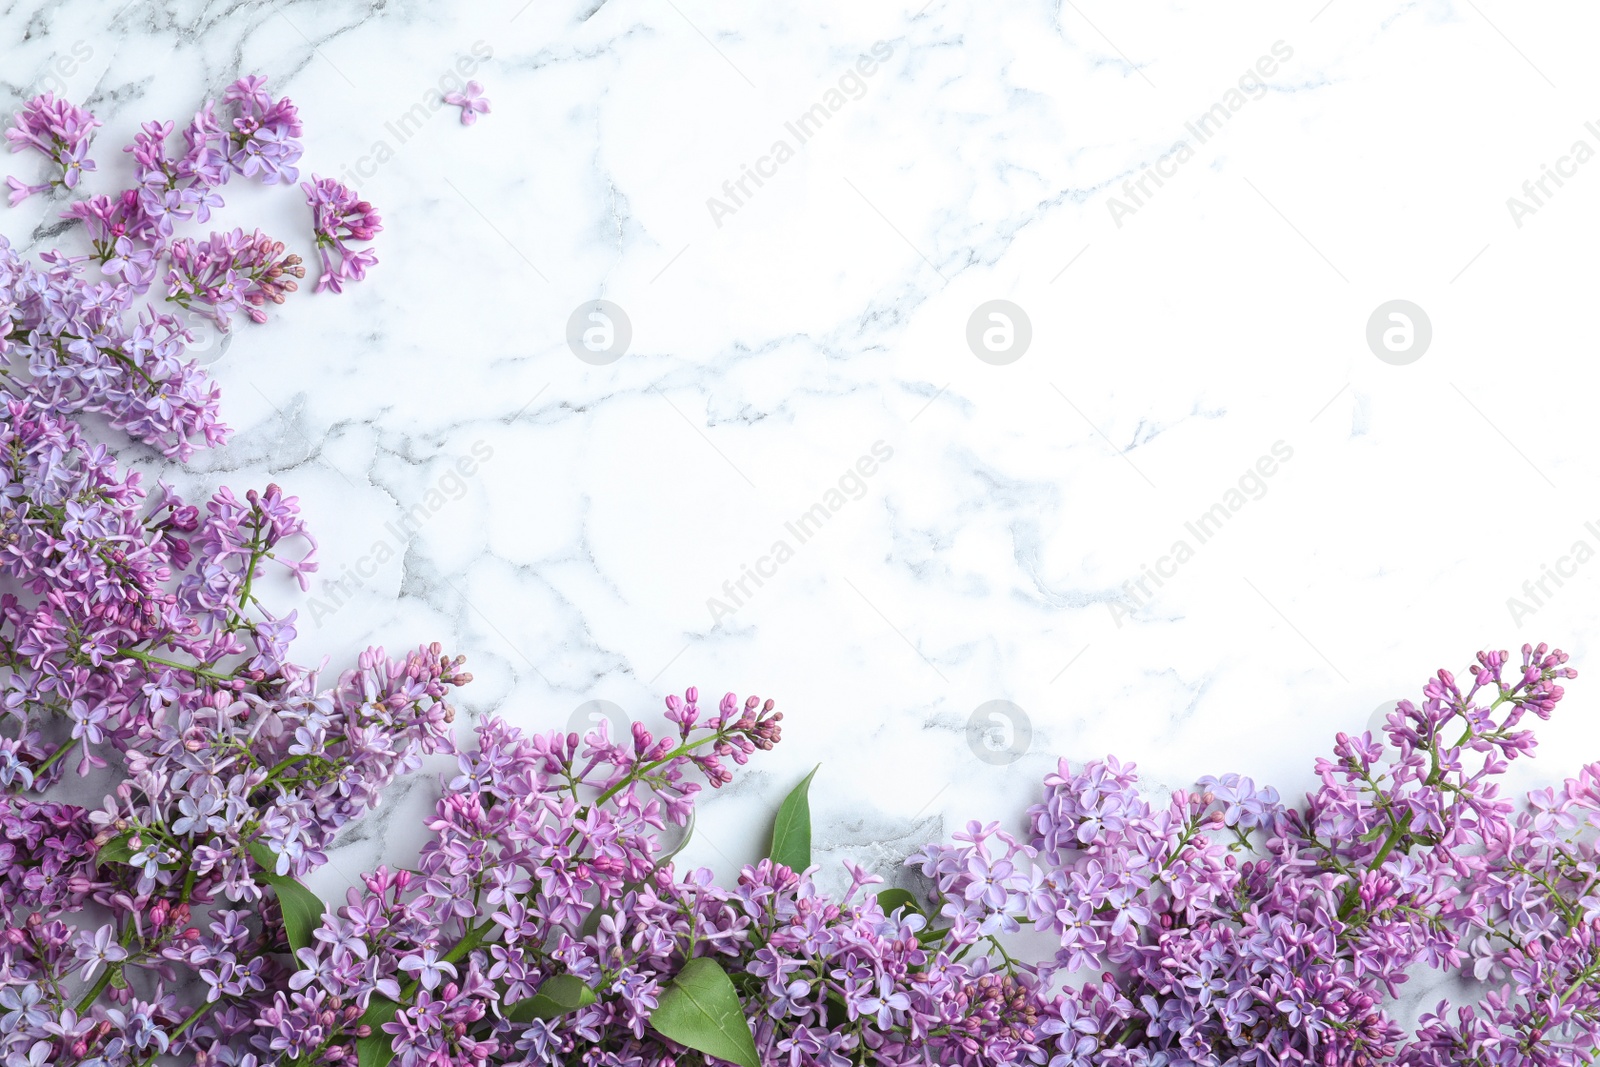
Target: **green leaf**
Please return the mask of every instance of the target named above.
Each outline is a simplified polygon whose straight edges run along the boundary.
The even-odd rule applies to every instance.
[[[803,871],[811,865],[811,824],[808,797],[808,788],[818,768],[814,767],[804,780],[792,790],[782,803],[774,823],[769,858],[798,872]]]
[[[111,839],[98,849],[96,855],[97,860],[102,863],[128,863],[137,850],[132,847],[131,842],[137,831],[129,830]]]
[[[386,1067],[396,1055],[393,1046],[393,1036],[381,1030],[382,1025],[393,1020],[400,1006],[393,1001],[381,996],[374,995],[370,998],[367,1009],[359,1021],[371,1028],[372,1032],[368,1037],[357,1039],[358,1067]]]
[[[553,1019],[596,1002],[597,998],[592,988],[576,976],[569,974],[552,976],[540,985],[534,996],[512,1004],[505,1013],[505,1018],[512,1022],[525,1023],[535,1019]]]
[[[322,900],[293,878],[275,875],[277,856],[263,843],[256,841],[246,845],[251,855],[263,869],[253,877],[275,890],[284,921],[287,938],[294,953],[313,944],[313,933],[322,923],[326,908]]]
[[[678,975],[662,989],[657,1007],[649,1017],[649,1025],[663,1036],[689,1048],[743,1067],[761,1067],[751,1030],[732,982],[720,964],[706,956],[689,960]]]
[[[891,887],[878,893],[877,898],[885,915],[892,915],[899,909],[904,908],[913,913],[921,913],[916,897],[906,889],[895,887]]]

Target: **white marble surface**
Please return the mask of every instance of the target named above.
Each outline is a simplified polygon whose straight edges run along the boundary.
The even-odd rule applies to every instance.
[[[376,272],[344,297],[298,295],[266,327],[242,329],[216,367],[235,439],[171,477],[193,488],[278,482],[300,497],[321,539],[325,576],[368,571],[335,611],[302,600],[302,659],[436,639],[472,660],[467,709],[549,729],[595,698],[655,717],[663,694],[691,685],[778,698],[787,739],[705,806],[689,856],[727,875],[759,854],[771,809],[813,763],[819,849],[889,868],[922,841],[978,817],[1015,826],[1056,756],[1135,759],[1157,787],[1232,768],[1298,792],[1333,734],[1483,646],[1549,639],[1595,671],[1600,561],[1584,565],[1534,615],[1515,619],[1506,602],[1581,539],[1600,549],[1592,311],[1600,162],[1579,166],[1519,227],[1506,201],[1583,142],[1600,149],[1592,8],[1578,4],[1307,2],[1230,4],[1070,2],[753,5],[701,0],[262,2],[19,0],[0,9],[0,107],[54,86],[103,117],[96,192],[128,183],[123,145],[143,119],[184,117],[239,73],[265,74],[298,102],[307,125],[307,170],[351,176],[385,216]],[[325,882],[412,851],[432,781],[421,778],[339,852]],[[1600,754],[1600,681],[1578,680],[1534,770],[1555,777]],[[444,109],[398,137],[401,120],[476,45],[493,112],[469,130]],[[1364,339],[1372,310],[1399,297],[1427,310],[1434,340],[1414,364],[1380,362]],[[1007,366],[979,361],[965,340],[968,316],[994,298],[1026,309],[1032,345]],[[569,315],[599,297],[626,309],[631,347],[608,366],[579,360],[565,341]],[[299,194],[233,183],[226,217],[310,248]],[[1009,766],[979,760],[966,739],[975,708],[1011,700],[1031,721],[1029,749]],[[1205,545],[1185,529],[1278,444],[1292,453]],[[893,452],[806,544],[785,530],[876,446]],[[784,539],[794,554],[720,620],[707,604]],[[0,212],[0,232],[37,250],[55,242],[54,203]],[[1136,608],[1121,588],[1183,539],[1196,551]],[[433,490],[440,505],[411,537],[387,528]],[[771,174],[733,206],[722,189],[749,165]],[[1185,127],[1220,102],[1231,117],[1202,143]],[[820,103],[829,117],[802,145],[786,125]],[[1168,176],[1135,202],[1123,186],[1159,163]],[[493,455],[460,483],[449,471],[476,446]],[[1264,89],[1243,76],[1277,49]]]

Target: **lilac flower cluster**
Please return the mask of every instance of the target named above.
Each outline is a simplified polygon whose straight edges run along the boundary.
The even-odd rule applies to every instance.
[[[274,98],[261,77],[247,77],[227,87],[220,107],[208,99],[181,133],[181,151],[173,152],[174,122],[147,121],[125,150],[132,158],[136,185],[114,196],[96,195],[73,202],[62,216],[84,223],[102,274],[112,280],[114,300],[144,296],[160,282],[166,301],[188,310],[203,310],[225,331],[236,313],[262,323],[266,303],[280,304],[306,274],[299,256],[260,232],[216,231],[206,240],[175,236],[180,222],[208,223],[224,203],[220,190],[235,174],[271,185],[298,182],[302,127],[295,105],[287,98]],[[90,132],[100,122],[84,110],[47,94],[28,102],[7,134],[14,150],[37,148],[64,168],[62,180],[33,186],[11,179],[13,205],[56,184],[75,190],[81,172],[95,169],[87,154]],[[376,211],[341,184],[322,182],[306,186],[314,212],[313,234],[326,269],[317,289],[341,290],[340,280],[359,280],[376,260],[370,250],[351,251],[347,241],[368,241],[382,228]],[[341,254],[337,267],[329,263],[330,248]]]
[[[351,249],[350,242],[370,242],[381,229],[381,218],[367,201],[359,199],[355,191],[337,181],[313,176],[313,182],[301,184],[314,215],[313,228],[322,269],[314,290],[341,292],[344,280],[362,280],[366,270],[378,261],[371,249]]]
[[[0,236],[0,389],[9,401],[23,402],[36,416],[65,421],[89,412],[108,417],[114,428],[177,459],[188,458],[196,446],[220,443],[227,431],[219,416],[217,387],[185,353],[191,336],[177,317],[152,305],[137,309],[134,295],[127,287],[85,277],[85,259],[54,252],[42,255],[38,265],[22,260]]]
[[[448,692],[471,678],[435,645],[393,660],[374,648],[330,684],[289,660],[295,613],[274,614],[254,592],[271,567],[307,583],[315,547],[293,499],[274,486],[238,497],[225,488],[196,504],[121,467],[102,436],[106,427],[178,460],[224,439],[215,387],[186,355],[194,337],[165,309],[137,301],[153,282],[158,254],[169,258],[178,305],[249,313],[291,288],[296,260],[261,235],[215,234],[209,243],[172,239],[172,219],[205,216],[228,169],[291,182],[299,125],[289,102],[270,100],[253,80],[229,90],[235,130],[223,133],[205,110],[185,135],[189,150],[180,161],[157,159],[169,128],[147,127],[136,145],[142,187],[74,205],[95,247],[94,257],[49,252],[27,262],[0,237],[0,1061],[9,1066],[147,1067],[163,1055],[205,1065],[273,1062],[233,1056],[236,1034],[250,1032],[294,971],[293,941],[312,924],[296,880],[322,863],[332,837],[376,803],[387,785],[451,743]],[[47,96],[27,106],[11,139],[81,156],[93,118]],[[44,799],[73,772],[109,790],[97,810]]]
[[[262,894],[276,877],[314,869],[336,830],[375,802],[383,787],[440,745],[451,714],[442,697],[469,677],[434,647],[391,662],[374,649],[329,689],[317,689],[315,675],[284,671],[253,682],[248,668],[227,676],[214,668],[170,669],[133,655],[128,688],[145,697],[119,720],[100,718],[103,737],[125,776],[94,812],[7,796],[0,817],[7,863],[1,889],[0,1006],[31,1005],[19,1015],[0,1017],[0,1051],[15,1057],[44,1043],[52,1061],[112,1067],[147,1063],[155,1053],[179,1055],[196,1064],[229,1063],[227,1050],[259,1029],[258,1016],[271,1009],[268,988],[282,988],[293,972],[281,901]],[[51,772],[48,757],[36,765],[35,790]],[[74,742],[84,715],[71,715]],[[24,700],[39,721],[45,710]]]
[[[1379,737],[1339,735],[1332,758],[1318,761],[1322,787],[1297,808],[1240,776],[1209,778],[1158,807],[1139,793],[1133,768],[1108,759],[1073,772],[1065,763],[1046,780],[1047,801],[1030,812],[1033,834],[1024,844],[995,828],[974,826],[952,846],[931,846],[920,861],[935,880],[952,930],[991,936],[1028,924],[1059,939],[1054,958],[1027,970],[1041,983],[1068,983],[1043,1012],[1053,1067],[1272,1064],[1545,1065],[1589,1063],[1600,1040],[1600,950],[1594,831],[1600,824],[1600,765],[1558,790],[1534,793],[1528,811],[1516,817],[1493,780],[1535,744],[1524,718],[1547,718],[1563,692],[1558,680],[1575,676],[1562,653],[1525,645],[1520,666],[1501,653],[1481,653],[1465,689],[1445,670],[1428,683],[1421,705],[1402,701]],[[1384,1008],[1417,968],[1466,969],[1476,978],[1504,981],[1478,1005],[1430,1013],[1415,1034],[1406,1034]],[[1080,985],[1070,979],[1097,968],[1104,972]]]
[[[923,908],[910,896],[860,894],[874,880],[853,867],[849,891],[830,901],[805,872],[762,860],[724,890],[704,870],[677,875],[650,834],[652,812],[681,824],[689,813],[676,776],[655,772],[690,751],[695,702],[668,701],[679,738],[658,740],[636,723],[631,746],[612,744],[605,734],[526,736],[489,721],[440,802],[417,870],[379,870],[325,924],[274,1012],[274,1050],[290,1063],[345,1063],[359,1042],[377,1040],[404,1067],[462,1064],[672,1064],[693,1053],[651,1023],[665,994],[693,959],[714,959],[732,978],[760,1063],[800,1065],[1049,1063],[1053,1067],[1295,1064],[1532,1065],[1589,1063],[1600,1034],[1600,870],[1594,861],[1600,818],[1600,765],[1559,789],[1536,792],[1517,816],[1492,781],[1534,744],[1524,718],[1549,716],[1572,672],[1563,654],[1536,646],[1514,666],[1503,653],[1480,653],[1469,688],[1440,671],[1418,705],[1403,701],[1381,738],[1339,736],[1334,758],[1318,764],[1324,785],[1298,808],[1238,774],[1209,778],[1158,803],[1140,793],[1134,768],[1111,759],[1049,775],[1026,842],[979,823],[913,859],[934,887]],[[1479,1004],[1431,1013],[1408,1035],[1385,1008],[1418,967],[1504,981]],[[1007,940],[1028,925],[1058,943],[1050,958],[1026,962]],[[710,728],[759,726],[756,704],[728,697]],[[579,981],[586,995],[537,1012],[541,992],[562,979]],[[318,1030],[330,1004],[356,1007]]]
[[[292,660],[296,613],[275,611],[257,592],[274,569],[307,586],[316,547],[293,498],[276,487],[194,501],[123,468],[87,422],[179,460],[223,440],[215,387],[185,355],[193,338],[173,315],[139,300],[161,279],[178,308],[258,320],[304,276],[298,259],[260,232],[177,238],[176,221],[207,221],[230,172],[276,184],[296,181],[300,129],[293,105],[246,78],[197,115],[170,159],[171,124],[148,124],[132,145],[140,187],[74,204],[95,254],[24,260],[0,241],[0,1065],[103,1067],[532,1067],[1035,1065],[1039,1067],[1578,1067],[1600,1051],[1600,763],[1514,804],[1499,781],[1562,699],[1567,657],[1542,645],[1479,654],[1464,680],[1442,670],[1376,734],[1339,735],[1302,803],[1233,773],[1161,797],[1143,792],[1131,763],[1059,764],[1021,835],[978,821],[907,861],[923,892],[887,888],[854,864],[842,895],[820,889],[808,850],[787,840],[725,887],[704,870],[679,870],[665,838],[687,839],[701,778],[715,788],[782,733],[771,699],[668,697],[665,732],[525,733],[489,717],[461,744],[450,694],[471,677],[435,644],[396,658],[371,648],[332,681]],[[346,829],[431,756],[453,758],[416,859],[392,857],[330,909],[303,885]],[[306,185],[327,289],[364,275],[379,217],[346,186],[316,177]],[[46,153],[75,187],[94,119],[47,95],[26,108],[10,140]],[[1479,985],[1481,998],[1438,1005],[1407,1030],[1390,1012],[1404,985],[1429,968]],[[106,791],[94,808],[60,801],[71,775]]]
[[[379,868],[317,932],[315,946],[299,953],[303,966],[264,1017],[273,1028],[256,1041],[284,1062],[347,1063],[355,1041],[375,1032],[398,1050],[400,1064],[544,1062],[598,1038],[658,1057],[666,1048],[645,1026],[662,985],[694,948],[736,950],[751,919],[740,917],[741,897],[718,890],[702,875],[680,884],[673,878],[657,836],[667,823],[687,824],[698,784],[684,778],[695,767],[715,786],[731,778],[724,759],[743,763],[751,752],[777,742],[781,715],[753,696],[742,703],[729,693],[703,721],[694,688],[681,700],[669,697],[667,717],[677,725],[676,736],[654,737],[641,723],[616,744],[600,729],[587,735],[524,735],[496,719],[478,726],[476,750],[458,753],[459,770],[427,825],[433,835],[413,870]],[[614,995],[562,1020],[519,1019],[510,1006],[533,997],[549,977],[570,973]],[[329,1004],[355,1004],[359,1013],[318,1026]]]
[[[92,114],[47,92],[27,102],[6,135],[13,153],[32,149],[48,158],[60,171],[60,176],[42,184],[30,185],[14,177],[8,177],[7,184],[11,191],[9,201],[14,206],[32,195],[60,186],[70,190],[77,187],[84,173],[95,171],[95,163],[87,156],[94,129],[101,124]]]
[[[247,234],[237,228],[231,232],[214,232],[208,240],[181,239],[169,247],[170,269],[167,276],[169,300],[186,309],[207,307],[219,326],[225,329],[232,314],[241,311],[255,323],[266,322],[265,303],[282,304],[287,293],[297,290],[297,279],[305,277],[298,255],[285,254],[285,245],[257,231]]]
[[[245,77],[230,85],[224,95],[224,103],[233,106],[234,114],[225,142],[229,164],[243,176],[258,179],[267,184],[292,184],[298,180],[298,169],[293,165],[300,159],[303,150],[299,140],[302,128],[295,106],[286,98],[274,99],[266,89],[266,79],[262,77]]]
[[[666,704],[677,735],[657,739],[640,723],[622,743],[611,742],[604,725],[587,735],[524,735],[493,719],[479,726],[476,750],[459,754],[460,772],[440,799],[417,870],[377,870],[322,927],[290,987],[276,998],[270,1047],[283,1063],[347,1063],[362,1039],[382,1041],[402,1067],[452,1064],[668,1064],[697,1061],[692,1052],[652,1028],[663,995],[692,958],[716,959],[745,999],[754,1046],[763,1063],[818,1064],[1013,1063],[1040,1056],[1046,1038],[1030,987],[983,955],[964,960],[973,942],[931,929],[922,913],[861,891],[877,880],[852,865],[850,889],[837,901],[824,896],[810,876],[767,859],[744,870],[734,888],[720,889],[704,869],[678,875],[661,851],[656,831],[688,822],[695,789],[681,774],[693,762],[715,786],[729,779],[720,755],[738,761],[778,740],[780,715],[756,698],[725,697],[704,721],[693,689]],[[533,1011],[542,989],[575,978],[587,992],[564,1012]],[[330,1004],[360,1009],[324,1025]]]
[[[26,1064],[42,1044],[49,1063],[142,1064],[152,1054],[192,1051],[198,1064],[256,1025],[248,998],[289,978],[274,949],[286,945],[283,917],[264,907],[263,890],[276,877],[303,875],[323,862],[332,836],[377,801],[384,787],[448,744],[448,690],[469,678],[434,645],[395,661],[372,649],[330,687],[286,659],[295,616],[274,617],[251,590],[270,563],[303,578],[315,568],[295,501],[274,488],[239,499],[224,488],[198,509],[162,486],[152,498],[76,425],[46,411],[50,397],[24,382],[0,422],[0,669],[4,678],[0,744],[0,993],[0,1054]],[[114,765],[116,784],[98,811],[28,799],[58,783],[72,760],[80,776]]]

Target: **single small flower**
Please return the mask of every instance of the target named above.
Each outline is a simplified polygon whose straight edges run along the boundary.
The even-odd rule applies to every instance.
[[[103,964],[115,964],[128,958],[128,951],[117,942],[114,927],[107,923],[91,934],[86,931],[80,933],[74,956],[85,964],[82,976],[86,981],[92,980],[95,974]]]
[[[399,964],[401,970],[415,974],[423,987],[429,990],[436,989],[445,973],[454,978],[458,975],[454,964],[439,959],[436,949],[426,948],[419,954],[406,955]]]
[[[9,204],[14,207],[36,194],[48,191],[51,187],[50,183],[30,185],[13,176],[8,176],[6,180],[7,185],[10,190],[8,197]]]
[[[92,745],[101,744],[105,740],[104,726],[110,713],[103,704],[98,704],[91,709],[81,701],[75,700],[70,705],[69,714],[74,724],[71,731],[71,738],[81,739],[87,744]]]
[[[476,122],[479,114],[488,114],[491,109],[490,101],[482,95],[482,87],[477,81],[469,81],[463,91],[448,93],[445,97],[446,102],[461,109],[460,121],[462,125],[470,126]]]

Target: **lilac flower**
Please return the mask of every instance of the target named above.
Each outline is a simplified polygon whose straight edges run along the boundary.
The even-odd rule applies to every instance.
[[[13,178],[8,178],[13,206],[33,193],[59,185],[71,190],[77,187],[84,173],[94,171],[95,164],[87,155],[93,130],[101,124],[92,114],[47,92],[26,102],[5,135],[14,153],[31,149],[44,155],[60,168],[61,176],[42,186],[27,186]]]
[[[214,232],[208,241],[178,240],[170,247],[170,269],[167,275],[168,299],[184,308],[209,308],[219,327],[227,329],[231,315],[241,311],[255,323],[266,321],[265,303],[282,304],[286,295],[298,288],[296,279],[305,277],[298,255],[285,254],[285,246],[258,231],[248,234],[239,229],[228,232]]]
[[[53,186],[49,183],[30,185],[13,176],[8,176],[6,180],[10,192],[8,196],[9,205],[15,207],[33,195],[47,191]]]
[[[80,739],[87,745],[101,744],[105,739],[104,725],[109,715],[109,710],[103,705],[98,704],[93,708],[88,708],[81,700],[73,700],[68,713],[73,723],[71,736],[76,739]]]
[[[217,815],[221,808],[221,801],[214,796],[204,795],[199,797],[183,796],[178,799],[177,806],[181,816],[171,823],[173,833],[183,835],[190,834],[205,830],[221,830],[227,828],[227,821]]]
[[[290,184],[298,180],[298,170],[294,165],[304,151],[299,141],[302,131],[296,107],[286,98],[274,100],[266,89],[266,79],[259,77],[245,77],[230,85],[224,94],[224,103],[233,109],[232,131],[228,133],[229,161],[234,170],[246,177],[257,178],[267,184]]]
[[[7,986],[0,989],[0,1009],[4,1009],[4,1014],[0,1016],[0,1034],[10,1034],[22,1027],[38,1028],[50,1019],[50,1015],[41,1007],[43,992],[37,984],[28,983],[20,986]]]
[[[161,210],[155,216],[145,209],[149,200],[136,190],[127,190],[116,198],[99,195],[74,202],[61,217],[83,221],[94,245],[96,257],[104,263],[116,255],[119,241],[128,240],[121,253],[125,257],[134,251],[145,250],[154,253],[163,247],[166,239],[171,233],[171,222]]]
[[[344,281],[364,279],[366,270],[378,261],[370,249],[352,249],[350,242],[369,242],[382,229],[381,218],[369,203],[359,199],[353,190],[331,179],[318,178],[313,174],[313,181],[301,185],[313,212],[313,229],[323,270],[315,286],[316,293],[326,290],[340,292]]]
[[[444,98],[446,103],[461,108],[460,119],[462,125],[471,126],[476,122],[479,114],[487,114],[491,110],[489,100],[482,96],[482,87],[477,81],[469,81],[466,85],[464,91],[457,91],[446,94]]]
[[[399,966],[401,970],[415,975],[425,989],[430,991],[438,987],[444,975],[448,974],[452,978],[456,977],[457,971],[453,964],[439,960],[436,950],[432,948],[423,948],[421,952],[404,956],[400,961]]]
[[[83,980],[91,980],[102,964],[116,964],[128,958],[128,951],[117,943],[114,927],[108,924],[100,927],[91,934],[87,932],[80,934],[75,950],[76,958],[84,963],[82,974]]]
[[[33,788],[34,776],[32,769],[24,760],[19,741],[11,738],[0,738],[0,787],[10,789],[15,784],[19,792]]]
[[[25,1054],[20,1048],[8,1053],[5,1067],[49,1067],[54,1059],[54,1045],[46,1041],[36,1041],[31,1044]]]

